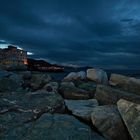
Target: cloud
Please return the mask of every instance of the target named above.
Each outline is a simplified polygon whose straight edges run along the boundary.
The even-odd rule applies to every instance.
[[[70,0],[72,1],[59,0],[61,1],[55,0],[50,1],[46,0],[29,0],[15,0],[9,3],[9,0],[1,1],[0,10],[0,43],[6,42],[17,45],[22,48],[26,49],[28,52],[32,52],[34,55],[31,57],[38,58],[42,58],[52,62],[67,64],[82,65],[88,65],[102,67],[110,67],[129,68],[133,67],[135,68],[140,67],[140,62],[138,61],[140,58],[140,43],[139,39],[140,33],[139,29],[140,27],[140,3],[136,0],[133,1],[129,0],[108,0],[108,2],[101,0],[102,1],[96,0]]]

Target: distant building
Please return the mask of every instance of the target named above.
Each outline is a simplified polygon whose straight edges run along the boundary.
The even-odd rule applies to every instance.
[[[27,65],[27,52],[23,50],[16,48],[18,47],[12,46],[8,46],[8,48],[2,49],[0,49],[0,64],[3,65],[24,65],[22,64]]]

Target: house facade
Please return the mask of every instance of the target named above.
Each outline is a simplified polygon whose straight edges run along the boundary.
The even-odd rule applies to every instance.
[[[16,48],[18,47],[12,46],[8,46],[8,48],[2,49],[0,49],[0,64],[3,65],[27,65],[27,52],[23,50]]]

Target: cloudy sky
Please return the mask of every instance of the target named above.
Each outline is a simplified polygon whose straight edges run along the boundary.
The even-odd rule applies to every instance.
[[[140,0],[0,0],[0,43],[11,43],[17,45],[30,52],[35,53],[32,57],[46,60],[53,63],[70,64],[86,66],[92,66],[106,68],[117,68],[121,69],[134,68],[140,68]]]

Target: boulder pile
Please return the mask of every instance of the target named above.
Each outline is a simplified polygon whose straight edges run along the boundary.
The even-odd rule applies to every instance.
[[[88,69],[85,73],[84,71],[78,72],[73,72],[69,74],[60,81],[55,81],[50,75],[42,73],[36,73],[28,71],[20,72],[11,72],[0,70],[0,139],[3,140],[26,140],[24,139],[33,140],[39,139],[44,140],[67,140],[65,139],[72,140],[140,140],[140,79],[138,79],[118,74],[111,74],[110,78],[108,78],[107,73],[100,69]]]

